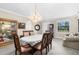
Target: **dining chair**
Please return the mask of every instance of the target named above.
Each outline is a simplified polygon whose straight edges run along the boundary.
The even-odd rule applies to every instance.
[[[25,36],[30,36],[30,33],[25,31],[23,31],[23,35],[20,35],[20,39],[21,38]]]
[[[49,52],[49,48],[53,49],[52,48],[52,43],[53,37],[53,33],[50,32],[49,36],[48,34],[48,50]],[[49,47],[49,46],[50,46],[50,47]]]
[[[21,46],[20,43],[19,38],[17,34],[18,33],[13,32],[12,35],[14,40],[15,50],[15,55],[19,54],[22,55],[28,54],[30,53],[34,54],[32,52],[32,48],[31,47],[27,45]]]
[[[30,34],[30,32],[23,31],[23,36],[29,36]]]
[[[44,33],[42,37],[42,42],[41,40],[38,44],[37,42],[33,47],[37,50],[35,51],[38,51],[42,54],[40,55],[44,54],[42,52],[45,48],[46,52],[47,55],[47,40],[48,34],[46,33]]]

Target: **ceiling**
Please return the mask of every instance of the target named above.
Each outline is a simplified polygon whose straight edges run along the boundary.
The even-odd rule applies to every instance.
[[[74,4],[68,3],[55,3],[51,4],[45,3],[38,3],[37,5],[36,3],[38,11],[40,15],[41,15],[44,20],[53,19],[54,18],[65,17],[74,15],[78,13],[79,11],[79,4],[75,3]],[[33,3],[0,3],[0,8],[1,8],[11,11],[15,12],[22,15],[26,16],[26,17],[31,15],[33,13],[35,4]]]

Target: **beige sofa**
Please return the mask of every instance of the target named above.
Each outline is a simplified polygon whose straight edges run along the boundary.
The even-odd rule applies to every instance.
[[[77,49],[79,49],[79,36],[78,35],[76,36],[72,35],[74,36],[68,36],[64,38],[63,42],[63,46],[66,47]]]

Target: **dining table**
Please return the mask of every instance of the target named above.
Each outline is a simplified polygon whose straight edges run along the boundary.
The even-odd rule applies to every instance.
[[[26,44],[30,44],[32,46],[41,41],[42,39],[42,34],[35,34],[37,35],[25,36],[21,38],[20,37],[20,41],[22,45]]]

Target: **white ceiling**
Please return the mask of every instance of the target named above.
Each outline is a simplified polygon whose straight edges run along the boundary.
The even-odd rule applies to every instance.
[[[41,3],[42,4],[37,4],[37,7],[39,12],[43,19],[50,19],[55,18],[64,17],[71,16],[78,13],[79,11],[79,4],[75,3],[76,4],[69,4],[65,3],[67,4],[63,3],[64,4],[60,3],[57,3],[53,4],[55,3],[51,4]],[[31,3],[33,4],[29,3],[0,3],[0,8],[1,8],[15,12],[22,15],[26,16],[26,17],[31,15],[31,14],[34,10],[34,8],[35,4]]]

